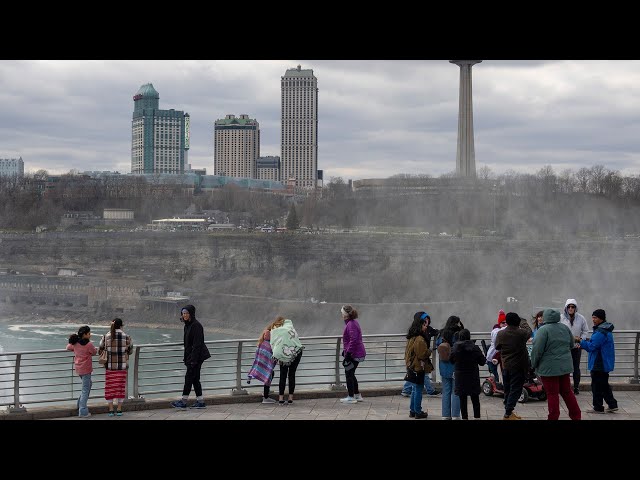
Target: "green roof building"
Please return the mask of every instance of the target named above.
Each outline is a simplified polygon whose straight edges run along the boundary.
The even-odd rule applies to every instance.
[[[187,162],[187,153],[189,148],[190,122],[189,114],[174,109],[166,110],[159,109],[159,94],[152,84],[148,83],[141,86],[133,98],[134,107],[132,127],[131,173],[140,174],[168,173],[179,174],[184,173]]]

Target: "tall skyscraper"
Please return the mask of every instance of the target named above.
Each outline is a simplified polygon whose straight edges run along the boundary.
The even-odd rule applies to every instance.
[[[134,108],[132,124],[132,140],[131,173],[183,173],[187,162],[186,156],[189,148],[190,122],[189,114],[182,111],[159,109],[159,94],[150,82],[141,86],[134,98]]]
[[[474,64],[482,62],[482,60],[450,60],[450,63],[457,64],[460,68],[459,103],[458,134],[456,164],[456,171],[458,176],[467,177],[476,177],[474,141],[473,116],[472,97],[472,76],[471,69]]]
[[[245,114],[241,114],[238,118],[231,114],[222,119],[216,120],[214,124],[214,175],[250,178],[256,178],[256,163],[260,154],[260,136],[259,123]]]
[[[285,183],[294,178],[296,186],[312,189],[317,186],[317,167],[318,141],[317,137],[318,123],[318,95],[317,80],[311,69],[303,70],[299,64],[296,68],[286,70],[285,75],[281,77],[281,176],[280,181]]]

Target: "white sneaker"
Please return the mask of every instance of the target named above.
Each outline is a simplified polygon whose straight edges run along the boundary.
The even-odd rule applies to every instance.
[[[87,414],[83,415],[79,414],[78,417],[81,418],[87,418],[91,416],[91,414],[89,411]]]
[[[363,402],[364,400],[361,394],[357,394],[353,397],[355,398],[357,402]]]
[[[340,402],[346,404],[355,404],[358,402],[355,398],[348,396],[340,400]]]
[[[265,404],[273,404],[277,403],[277,401],[271,398],[267,397],[268,398],[263,398],[262,402],[260,403]]]

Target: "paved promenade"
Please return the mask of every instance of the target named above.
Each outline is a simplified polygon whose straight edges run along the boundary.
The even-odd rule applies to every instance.
[[[253,396],[250,402],[237,403],[209,404],[205,410],[179,410],[172,408],[157,408],[131,411],[125,411],[122,417],[108,417],[106,413],[94,413],[90,418],[80,419],[76,416],[55,419],[57,420],[92,421],[161,420],[363,420],[399,420],[417,422],[441,420],[441,397],[423,397],[423,406],[429,414],[428,419],[418,420],[409,418],[408,413],[409,399],[399,395],[400,387],[382,393],[379,388],[368,395],[366,389],[362,390],[364,402],[352,405],[341,404],[338,398],[302,398],[284,406],[276,404],[262,405],[258,397]],[[592,408],[590,391],[582,391],[577,397],[582,413],[583,420],[603,421],[618,420],[640,420],[640,391],[623,391],[617,390],[613,392],[619,404],[619,411],[614,413],[594,414],[587,412]],[[525,404],[518,403],[515,411],[526,420],[547,420],[547,402],[532,400]],[[504,411],[501,397],[489,397],[480,395],[482,420],[501,420]],[[565,405],[561,399],[561,420],[569,420]],[[469,400],[469,412],[472,417],[472,408]],[[302,396],[306,397],[310,393],[306,392]]]

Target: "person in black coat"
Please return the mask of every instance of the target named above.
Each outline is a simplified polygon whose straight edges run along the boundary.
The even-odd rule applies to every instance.
[[[170,403],[173,408],[187,408],[187,401],[193,385],[196,396],[196,402],[189,407],[201,409],[206,407],[202,393],[202,387],[200,381],[200,376],[202,364],[205,360],[211,357],[210,353],[204,342],[204,334],[202,325],[197,320],[195,314],[195,307],[192,305],[187,305],[181,309],[181,320],[184,324],[184,351],[183,360],[187,370],[185,376],[185,382],[181,399]]]
[[[461,416],[463,420],[468,420],[467,396],[470,396],[473,407],[474,416],[475,420],[480,418],[480,404],[479,395],[481,391],[480,383],[479,366],[485,365],[486,359],[480,348],[470,340],[470,331],[467,329],[461,329],[458,334],[458,340],[454,345],[451,351],[450,360],[454,365],[455,369],[455,373],[454,377],[455,383],[454,392],[460,399],[460,406]]]

